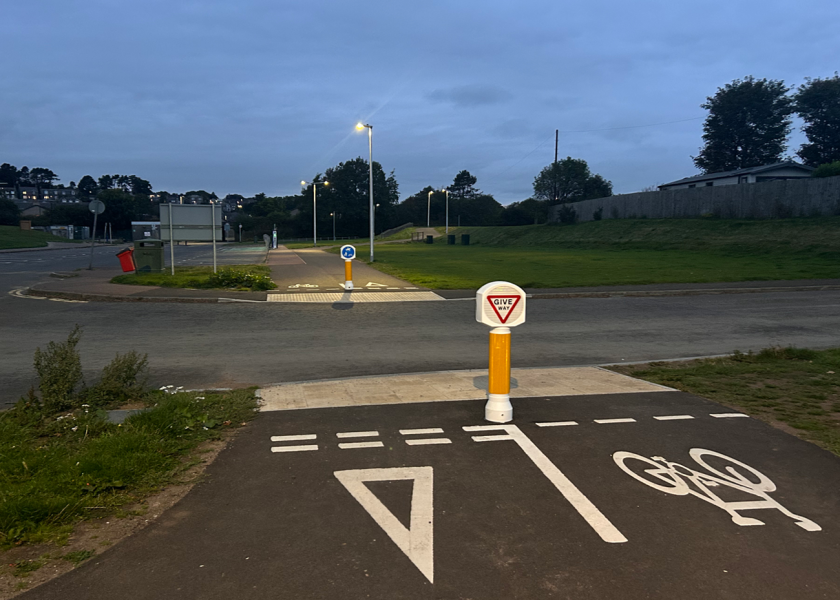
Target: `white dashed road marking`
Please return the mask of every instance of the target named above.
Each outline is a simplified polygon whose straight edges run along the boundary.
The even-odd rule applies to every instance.
[[[574,426],[579,424],[575,421],[558,421],[556,422],[540,422],[534,423],[539,427],[551,427],[570,426]]]
[[[741,413],[711,413],[710,416],[714,418],[737,418],[742,417],[749,418],[749,416],[745,414]]]
[[[418,445],[429,445],[448,444],[452,443],[450,439],[446,438],[421,438],[419,439],[410,439],[406,440],[406,444],[411,446]]]
[[[423,435],[444,433],[443,429],[439,428],[428,428],[424,429],[402,429],[398,431],[402,435]]]
[[[364,431],[362,432],[341,432],[336,434],[336,437],[341,438],[371,437],[375,437],[379,436],[379,431]]]
[[[296,445],[294,446],[286,446],[272,447],[271,451],[275,453],[293,452],[310,451],[314,451],[318,450],[318,445]]]
[[[310,440],[318,439],[316,434],[304,434],[302,435],[271,436],[271,442],[299,441]]]
[[[384,444],[380,441],[376,441],[374,442],[362,442],[340,443],[338,445],[339,449],[350,449],[373,448],[377,448],[384,447]]]
[[[667,416],[654,416],[653,419],[660,421],[681,420],[685,420],[694,419],[694,417],[689,415],[669,415]]]
[[[615,419],[598,419],[594,420],[595,423],[602,424],[606,424],[629,423],[634,423],[637,421],[632,418],[619,418]]]

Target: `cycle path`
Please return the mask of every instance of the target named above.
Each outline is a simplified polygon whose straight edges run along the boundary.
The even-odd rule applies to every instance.
[[[840,499],[840,460],[832,454],[706,399],[673,390],[601,393],[515,398],[514,422],[497,426],[483,421],[483,400],[386,403],[262,412],[210,466],[206,479],[155,524],[64,576],[21,596],[26,599],[266,598],[511,599],[575,598],[579,599],[840,598]]]

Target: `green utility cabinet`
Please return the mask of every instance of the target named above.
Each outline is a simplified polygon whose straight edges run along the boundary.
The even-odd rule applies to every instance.
[[[148,239],[135,241],[135,250],[133,256],[136,268],[135,273],[163,273],[165,268],[164,257],[164,243],[160,240]]]

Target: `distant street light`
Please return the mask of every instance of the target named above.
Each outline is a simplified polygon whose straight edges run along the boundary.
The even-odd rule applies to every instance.
[[[356,126],[357,130],[361,131],[367,128],[369,135],[369,198],[370,206],[369,210],[370,214],[370,262],[374,262],[374,213],[373,186],[372,163],[372,125],[359,122]]]
[[[336,217],[336,214],[337,213],[333,212],[329,215],[333,217],[333,241],[337,240],[336,239],[336,225],[335,221]]]
[[[445,219],[446,235],[449,231],[448,210],[449,190],[445,188],[440,191],[445,192],[446,196],[446,200]]]
[[[327,186],[329,183],[328,181],[320,182],[316,182],[312,181],[313,193],[313,236],[314,246],[317,247],[317,219],[316,206],[317,202],[316,193],[316,186],[319,184]],[[301,185],[304,186],[308,185],[306,181],[301,181]]]
[[[428,192],[427,216],[427,228],[430,227],[430,203],[431,197],[434,192],[434,190]]]

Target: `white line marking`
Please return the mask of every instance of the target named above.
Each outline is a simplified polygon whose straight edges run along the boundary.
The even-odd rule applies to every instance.
[[[274,442],[299,441],[310,440],[318,439],[316,434],[305,434],[303,435],[296,435],[274,436],[271,437],[271,441]]]
[[[617,419],[598,419],[594,420],[595,423],[602,424],[627,423],[635,423],[637,420],[630,418],[619,418]]]
[[[714,418],[735,418],[742,417],[749,418],[749,416],[745,414],[741,413],[710,413],[710,416]]]
[[[569,426],[574,426],[579,424],[575,421],[561,421],[559,422],[538,422],[535,424],[539,427],[548,427]]]
[[[410,467],[338,471],[333,474],[367,512],[397,546],[432,584],[434,577],[433,541],[433,467],[424,467]],[[393,514],[363,483],[370,481],[396,481],[399,480],[414,480],[411,502],[410,528],[406,528]]]
[[[366,437],[375,437],[379,436],[379,431],[364,431],[362,432],[342,432],[335,434],[339,438],[343,438]]]
[[[621,533],[575,485],[557,468],[516,425],[494,425],[490,426],[466,426],[462,428],[466,431],[504,431],[507,435],[483,436],[473,436],[476,442],[511,440],[518,444],[525,453],[605,542],[610,543],[623,543],[628,541]]]
[[[448,444],[452,443],[450,439],[446,438],[422,438],[420,439],[410,439],[406,440],[406,444],[414,446],[415,445],[427,445]]]
[[[290,452],[310,451],[314,451],[318,450],[318,445],[296,445],[294,446],[286,446],[272,447],[271,451],[275,453]]]
[[[363,442],[343,443],[339,443],[338,446],[341,449],[373,448],[378,447],[384,447],[383,442],[379,441],[373,442]]]
[[[444,433],[444,430],[441,428],[427,428],[423,429],[402,429],[398,431],[402,435],[418,435],[437,434]]]
[[[661,421],[679,420],[683,420],[694,419],[694,417],[690,415],[669,415],[665,416],[656,416],[652,417],[656,420]]]

